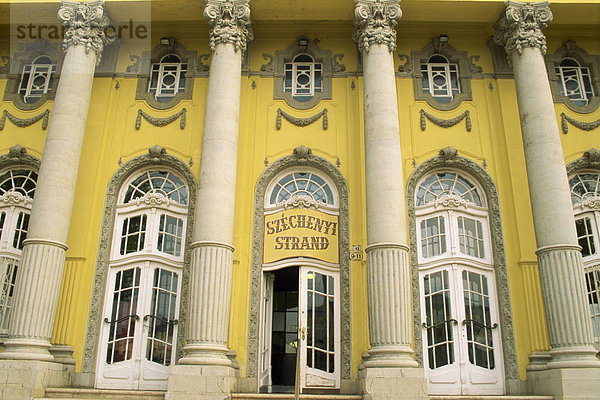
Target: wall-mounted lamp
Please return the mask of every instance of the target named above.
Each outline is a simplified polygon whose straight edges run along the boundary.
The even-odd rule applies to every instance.
[[[299,47],[307,47],[309,43],[309,38],[305,36],[300,36],[302,37],[299,37],[297,42]]]
[[[172,47],[175,45],[175,38],[169,37],[161,37],[160,40],[160,44],[163,45],[167,46]]]
[[[445,34],[441,34],[438,36],[433,38],[433,43],[434,47],[437,52],[441,52],[446,46],[447,45],[449,40],[449,36]]]

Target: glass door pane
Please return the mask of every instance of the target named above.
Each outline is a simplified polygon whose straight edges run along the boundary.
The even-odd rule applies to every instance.
[[[105,322],[110,324],[109,328],[108,343],[106,355],[106,364],[112,364],[131,359],[132,357],[137,322],[140,318],[137,314],[137,307],[141,269],[138,267],[117,272],[114,289],[112,311],[110,320],[105,319]]]
[[[470,271],[462,271],[463,293],[464,298],[465,318],[462,322],[466,329],[468,356],[469,362],[474,365],[491,370],[495,368],[494,346],[492,335],[492,330],[497,328],[497,324],[493,324],[491,320],[490,309],[490,300],[488,288],[488,280],[486,276]]]
[[[453,319],[451,308],[451,297],[449,275],[448,270],[443,270],[423,276],[423,282],[425,309],[425,314],[426,318],[424,327],[427,332],[427,355],[430,369],[436,369],[454,363],[455,359],[455,347],[453,329],[452,323],[456,323],[456,319]]]

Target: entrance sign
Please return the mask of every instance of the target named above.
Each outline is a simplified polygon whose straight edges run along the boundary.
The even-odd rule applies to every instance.
[[[302,208],[281,211],[273,214],[265,215],[264,244],[264,263],[269,263],[292,257],[309,257],[332,263],[339,263],[339,229],[338,216],[329,214],[315,210]]]

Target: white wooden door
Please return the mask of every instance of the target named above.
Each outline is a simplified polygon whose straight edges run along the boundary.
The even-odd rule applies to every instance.
[[[180,288],[180,274],[177,269],[148,262],[138,264],[111,268],[105,300],[103,326],[101,334],[101,343],[99,347],[96,386],[100,388],[127,389],[166,390],[169,368],[175,359],[175,346],[177,334],[178,299]]]
[[[301,309],[299,319],[300,386],[301,390],[312,388],[328,388],[335,389],[340,387],[340,367],[341,363],[340,336],[339,274],[313,267],[301,267],[299,280],[300,288],[299,293]]]
[[[268,392],[271,392],[272,382],[271,371],[272,367],[271,360],[272,330],[273,306],[274,275],[271,273],[264,273],[263,278],[262,314],[263,319],[261,324],[260,347],[260,364],[259,387],[266,387]]]
[[[430,269],[420,273],[421,311],[423,326],[423,348],[424,362],[430,394],[464,395],[475,394],[504,394],[502,353],[493,273],[457,264],[452,264]]]

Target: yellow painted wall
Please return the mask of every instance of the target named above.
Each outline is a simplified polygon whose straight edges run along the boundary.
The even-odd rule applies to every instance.
[[[441,148],[452,145],[463,156],[483,165],[496,184],[499,192],[520,374],[524,380],[529,353],[549,349],[535,254],[535,244],[514,80],[493,78],[491,54],[485,43],[492,31],[490,22],[482,21],[472,25],[419,23],[418,29],[399,27],[398,49],[393,53],[397,68],[400,61],[397,55],[419,51],[436,35],[448,33],[453,48],[481,58],[475,63],[483,68],[484,78],[471,80],[473,99],[450,111],[437,111],[422,101],[415,101],[412,78],[397,78],[398,104],[405,184],[415,167],[438,153]],[[234,269],[228,346],[236,352],[242,376],[246,374],[254,193],[256,182],[268,163],[290,154],[296,146],[305,145],[335,165],[338,158],[350,192],[350,243],[366,247],[362,78],[356,73],[358,62],[355,48],[351,40],[352,25],[350,21],[331,23],[300,23],[259,21],[255,27],[256,38],[249,55],[250,71],[257,72],[265,61],[262,54],[286,49],[301,33],[319,39],[319,48],[344,55],[341,61],[346,67],[347,76],[332,78],[332,100],[324,100],[310,110],[295,110],[281,100],[273,100],[273,78],[250,74],[241,77],[242,82],[234,240]],[[154,110],[142,101],[135,100],[137,79],[121,76],[95,78],[68,242],[69,247],[52,342],[74,346],[78,372],[81,365],[107,185],[120,164],[146,152],[149,147],[160,143],[171,154],[189,165],[196,177],[199,173],[205,104],[208,78],[195,78],[193,97],[166,111]],[[368,338],[365,261],[352,261],[351,266],[352,352],[352,374],[355,379],[362,354],[368,348]],[[34,156],[41,157],[46,133],[38,123],[26,128],[17,128],[8,121],[0,134],[0,153],[5,154],[13,144],[21,144]],[[206,38],[206,26],[198,31],[178,31],[175,23],[152,25],[154,47],[161,36],[176,36],[185,47],[200,54],[210,53]],[[561,136],[567,162],[580,157],[585,150],[598,145],[598,132],[583,132],[570,125],[569,133]],[[312,116],[327,107],[330,127],[324,131],[320,121],[301,129],[283,120],[281,129],[277,131],[275,122],[278,108],[298,117]],[[187,125],[182,131],[177,122],[160,129],[142,120],[141,130],[134,129],[138,108],[156,117],[169,116],[185,107],[187,111]],[[451,128],[443,129],[429,122],[425,131],[420,128],[420,109],[442,118],[452,118],[469,109],[473,128],[468,133],[463,122]],[[10,102],[0,101],[0,109],[27,119],[53,106],[51,101],[30,112],[19,111]],[[577,43],[591,54],[600,54],[598,35],[585,34]],[[549,53],[553,53],[571,34],[562,27],[549,35]],[[129,54],[140,54],[142,50],[125,46],[121,49],[117,70],[121,74],[130,63]],[[600,109],[592,113],[576,116],[579,120],[592,121],[600,119]],[[557,124],[561,113],[574,114],[563,105],[557,103]],[[406,0],[409,8],[418,9],[417,2]],[[4,93],[6,79],[0,79],[0,93]],[[495,7],[503,2],[490,1]]]

